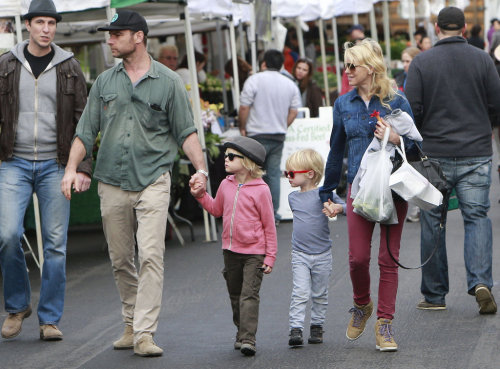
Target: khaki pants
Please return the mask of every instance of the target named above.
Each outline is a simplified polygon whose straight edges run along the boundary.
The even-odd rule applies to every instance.
[[[125,191],[118,187],[99,182],[98,186],[104,234],[106,238],[114,276],[119,292],[122,304],[122,313],[125,324],[133,325],[135,342],[145,333],[154,334],[157,328],[162,298],[164,267],[163,261],[165,244],[165,236],[170,195],[170,173],[165,173],[141,192]],[[135,265],[135,238],[137,243],[139,262],[139,274]]]

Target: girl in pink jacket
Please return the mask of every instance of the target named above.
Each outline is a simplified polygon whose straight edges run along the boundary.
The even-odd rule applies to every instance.
[[[269,187],[262,179],[264,162],[266,151],[260,143],[248,137],[238,136],[225,143],[225,171],[232,174],[221,182],[215,199],[194,183],[191,187],[191,193],[207,211],[216,217],[223,217],[222,245],[224,260],[224,269],[223,274],[227,285],[233,313],[233,321],[237,328],[237,332],[234,347],[247,356],[252,356],[256,353],[255,340],[258,322],[259,304],[259,293],[263,275],[271,273],[275,260],[277,249],[277,241],[273,207]]]

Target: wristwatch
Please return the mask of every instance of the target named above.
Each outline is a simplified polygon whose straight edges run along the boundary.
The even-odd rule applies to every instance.
[[[206,171],[202,169],[198,169],[196,172],[196,173],[200,173],[202,174],[208,179],[209,176],[207,171]]]

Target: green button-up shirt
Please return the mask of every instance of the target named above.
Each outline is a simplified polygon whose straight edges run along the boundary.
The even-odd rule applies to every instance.
[[[86,107],[77,126],[75,137],[79,137],[85,146],[87,157],[91,155],[96,136],[101,132],[101,138],[94,175],[97,180],[130,191],[141,191],[156,180],[160,175],[170,170],[178,149],[189,135],[196,131],[189,99],[183,83],[177,74],[161,64],[151,59],[151,66],[148,72],[134,87],[122,63],[102,73],[96,80],[91,89]]]

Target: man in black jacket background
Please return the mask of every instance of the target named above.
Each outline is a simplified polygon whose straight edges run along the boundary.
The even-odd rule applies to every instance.
[[[455,7],[447,7],[440,10],[435,27],[439,40],[433,48],[415,57],[410,66],[405,92],[413,110],[415,122],[423,137],[423,149],[430,158],[439,162],[447,178],[448,187],[456,190],[465,230],[464,251],[468,293],[476,297],[481,314],[496,314],[497,308],[491,289],[493,285],[492,274],[492,226],[487,214],[490,206],[489,195],[491,180],[492,152],[491,127],[488,114],[489,109],[500,112],[500,79],[493,63],[488,54],[468,44],[463,36],[466,26],[463,11]],[[424,298],[416,307],[425,310],[446,310],[445,296],[449,291],[448,270],[444,229],[439,228],[441,207],[421,212],[421,258],[425,261],[436,244],[440,232],[438,251],[428,264],[422,268],[421,291]]]

